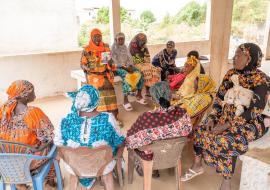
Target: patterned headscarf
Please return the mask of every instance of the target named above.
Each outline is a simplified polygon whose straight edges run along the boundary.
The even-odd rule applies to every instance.
[[[96,109],[99,103],[100,96],[98,90],[92,86],[90,85],[84,85],[79,91],[75,92],[70,92],[66,94],[73,99],[73,103],[72,108],[71,107],[72,112],[77,112],[82,111],[87,112],[91,112]]]
[[[150,93],[155,102],[159,104],[159,100],[161,97],[169,101],[171,100],[171,93],[169,85],[169,83],[165,81],[161,81],[163,82],[159,82],[154,85],[150,88]]]
[[[251,60],[247,66],[242,70],[246,71],[250,71],[255,69],[261,66],[261,63],[263,55],[261,50],[259,46],[253,43],[243,43],[245,44],[241,44],[239,47],[242,51],[243,53],[251,58]]]
[[[143,33],[139,33],[134,37],[134,41],[135,39],[137,46],[138,44],[138,48],[142,48],[147,42],[147,36]]]
[[[194,67],[198,64],[198,59],[194,56],[189,56],[191,57],[187,57],[187,59],[186,64],[190,65]]]
[[[1,126],[3,126],[7,125],[11,118],[13,112],[17,105],[19,99],[26,98],[28,97],[30,93],[34,90],[34,88],[33,84],[28,81],[24,80],[17,80],[12,83],[7,90],[8,98],[8,99],[0,109],[0,116]]]
[[[85,47],[88,48],[92,51],[103,52],[104,50],[104,43],[102,41],[102,34],[100,30],[96,28],[92,30],[90,34],[90,38],[89,45]],[[98,47],[94,42],[93,39],[95,35],[100,35],[101,37],[101,41]]]

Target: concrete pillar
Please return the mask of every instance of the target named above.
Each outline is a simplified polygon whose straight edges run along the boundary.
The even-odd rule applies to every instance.
[[[211,5],[211,19],[210,42],[211,40],[210,49],[210,74],[213,79],[219,84],[229,67],[228,61],[228,57],[230,40],[231,29],[231,25],[233,6],[233,0],[212,0]]]
[[[120,14],[120,0],[110,0],[110,31],[111,41],[111,45],[114,41],[114,37],[116,34],[117,33],[121,31],[121,27]]]
[[[207,6],[206,13],[205,28],[205,39],[209,40],[208,39],[210,38],[211,22],[211,0],[207,0]]]
[[[265,59],[268,60],[270,59],[270,0],[268,3],[268,12],[266,22],[265,32],[264,39],[264,45],[265,55]]]

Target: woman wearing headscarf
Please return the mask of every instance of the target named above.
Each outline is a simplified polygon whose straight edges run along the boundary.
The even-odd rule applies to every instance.
[[[194,83],[195,93],[189,96],[187,96],[178,100],[173,101],[173,105],[178,105],[186,110],[188,114],[191,118],[203,110],[212,103],[214,97],[216,93],[216,85],[212,78],[211,77],[207,75],[200,74],[195,80]]]
[[[129,50],[132,56],[134,65],[140,70],[143,75],[144,80],[144,84],[146,88],[146,96],[150,96],[149,92],[149,88],[156,83],[160,81],[160,75],[161,69],[154,66],[150,63],[150,55],[148,49],[146,45],[147,41],[147,36],[143,33],[138,33],[132,40],[129,45]]]
[[[159,67],[162,69],[161,72],[161,79],[162,81],[166,80],[167,76],[169,75],[173,75],[177,73],[177,69],[175,64],[175,60],[177,55],[177,51],[175,48],[175,43],[172,41],[168,41],[165,48],[157,54],[156,54],[152,60],[152,65],[156,66],[154,67]]]
[[[3,140],[25,144],[29,145],[37,149],[45,145],[53,140],[53,131],[54,127],[49,119],[42,110],[36,107],[30,106],[27,104],[35,100],[35,96],[34,87],[29,81],[23,80],[17,80],[11,84],[7,90],[8,99],[0,108],[0,139]],[[55,174],[53,168],[52,168],[47,178],[47,183],[52,186],[55,186],[54,180]],[[42,165],[45,161],[33,161],[31,164],[31,169],[33,172]],[[45,154],[49,152],[49,147],[42,152],[38,152],[35,154]],[[17,187],[21,189],[26,189],[26,186]]]
[[[195,130],[194,139],[194,149],[196,154],[194,163],[184,176],[182,177],[182,181],[187,181],[198,175],[203,173],[202,158],[209,165],[215,167],[217,173],[221,174],[224,177],[220,187],[221,190],[231,190],[231,185],[230,180],[233,176],[238,156],[244,154],[248,149],[248,143],[260,138],[266,133],[268,129],[264,124],[264,120],[266,116],[262,114],[264,108],[266,104],[266,96],[269,89],[269,77],[257,68],[261,66],[262,54],[261,50],[256,44],[250,43],[244,43],[237,48],[234,58],[234,68],[227,72],[220,86],[215,99],[212,112],[207,118],[202,125]],[[250,107],[244,107],[243,112],[239,115],[236,114],[237,106],[233,100],[231,103],[231,99],[226,100],[227,93],[231,92],[230,90],[234,88],[234,84],[232,80],[236,75],[240,86],[253,92],[253,97],[249,98],[250,103]],[[245,91],[239,91],[232,99],[239,99],[239,93],[246,100],[249,94],[242,93]]]
[[[112,59],[110,57],[110,50],[108,44],[103,43],[102,38],[102,32],[98,29],[93,29],[91,32],[89,44],[85,47],[82,53],[81,62],[81,67],[86,75],[87,83],[95,87],[99,91],[100,95],[100,102],[98,107],[98,111],[102,112],[104,111],[113,113],[116,119],[118,119],[118,112],[117,101],[114,88],[114,76],[113,72],[116,71],[116,66],[112,63]],[[120,125],[120,120],[119,123]]]
[[[140,103],[146,104],[146,100],[140,100],[143,99],[142,94],[142,90],[144,82],[143,79],[142,75],[139,70],[135,67],[134,67],[131,55],[126,45],[125,44],[125,35],[122,33],[118,33],[117,35],[116,33],[115,41],[112,46],[112,57],[113,61],[117,64],[117,69],[116,74],[120,76],[122,80],[122,88],[124,96],[124,103],[123,105],[126,110],[129,111],[133,110],[132,106],[129,102],[128,99],[128,95],[134,95],[137,90],[137,99],[138,99]]]
[[[106,112],[98,112],[97,110],[100,99],[100,95],[96,88],[90,85],[84,85],[79,91],[75,92],[67,93],[73,100],[71,111],[66,117],[62,119],[60,127],[55,130],[55,134],[54,143],[58,146],[67,146],[72,148],[83,147],[96,147],[104,145],[109,145],[112,149],[113,155],[116,155],[118,148],[121,146],[125,139],[117,124],[113,114]],[[96,179],[84,178],[79,179],[81,185],[90,189],[94,183]],[[115,165],[115,160],[106,167],[106,174],[110,173],[113,169]],[[75,175],[71,168],[65,163],[65,167],[70,174],[74,176]]]
[[[173,138],[183,136],[187,136],[191,132],[192,128],[191,122],[189,117],[185,110],[179,107],[175,107],[170,105],[171,94],[169,86],[167,82],[163,81],[157,83],[150,88],[150,93],[153,99],[157,105],[156,109],[152,111],[148,111],[139,116],[137,120],[127,132],[126,145],[128,149],[135,149],[136,153],[140,155],[142,159],[147,160],[152,160],[153,156],[152,152],[143,152],[138,150],[138,148],[152,143],[152,142],[157,140]],[[140,167],[137,163],[136,165],[136,169],[140,176],[142,175]]]
[[[194,51],[190,51],[187,55],[187,60],[182,70],[177,74],[173,75],[169,75],[167,78],[170,83],[170,88],[173,90],[178,90],[177,93],[178,97],[189,95],[194,93],[194,81],[196,77],[200,74],[205,74],[205,73],[204,69],[199,60],[199,54],[198,52],[193,50]]]

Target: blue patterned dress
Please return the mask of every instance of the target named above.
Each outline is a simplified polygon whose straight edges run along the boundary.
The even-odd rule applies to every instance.
[[[108,145],[112,147],[113,155],[116,155],[118,147],[123,143],[125,139],[116,123],[114,116],[110,113],[103,112],[98,115],[92,118],[82,117],[78,116],[77,112],[72,112],[65,117],[62,121],[59,131],[55,135],[55,143],[59,146],[67,146],[76,147],[80,146],[87,147],[97,147],[103,145]],[[84,187],[91,188],[95,181],[95,179],[91,178],[84,178],[79,180]]]

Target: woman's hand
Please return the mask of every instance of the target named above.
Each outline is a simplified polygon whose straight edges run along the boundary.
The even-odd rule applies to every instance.
[[[230,125],[227,121],[225,124],[221,125],[219,125],[213,128],[211,131],[213,134],[219,134],[228,129],[229,127],[230,129]]]
[[[82,68],[84,72],[87,72],[91,70],[86,66],[88,65],[82,65],[81,68]]]
[[[111,67],[114,62],[113,61],[113,59],[110,59],[108,62],[108,63]]]
[[[214,127],[215,124],[214,123],[213,119],[212,119],[208,117],[206,124],[205,123],[206,129],[207,131],[211,131]]]
[[[270,127],[270,117],[266,117],[264,120],[264,126],[266,127]]]
[[[126,68],[127,72],[131,73],[135,72],[133,71],[133,67],[131,65]]]
[[[172,94],[172,99],[175,100],[180,100],[181,98],[182,97],[176,94]]]

